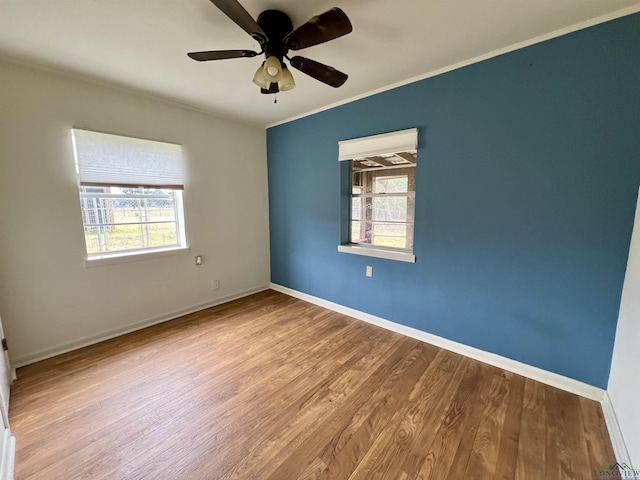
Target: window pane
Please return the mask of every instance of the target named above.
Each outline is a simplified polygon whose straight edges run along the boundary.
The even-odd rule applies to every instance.
[[[146,199],[145,206],[145,215],[148,221],[156,222],[167,221],[175,221],[175,209],[173,199]]]
[[[354,172],[352,176],[352,194],[359,194],[363,193],[363,174],[362,174],[358,172]]]
[[[400,223],[353,221],[351,224],[351,243],[406,249],[412,249],[413,225]]]
[[[93,254],[107,252],[123,251],[148,247],[169,246],[177,245],[177,233],[176,222],[170,223],[130,225],[118,225],[94,227],[85,227],[85,238],[87,246],[87,254]]]
[[[110,200],[113,208],[111,214],[110,223],[138,223],[144,220],[143,200],[135,198],[115,198]]]
[[[378,221],[393,221],[412,222],[413,220],[414,202],[414,197],[400,196],[390,196],[378,197],[373,198],[375,214],[373,220]]]
[[[405,168],[398,168],[357,171],[352,174],[352,194],[383,193],[403,193],[415,191],[415,167],[409,167]]]
[[[85,226],[100,225],[106,223],[113,223],[113,210],[111,201],[109,199],[88,197],[90,198],[81,198],[82,215]]]
[[[351,221],[351,243],[368,243],[363,236],[362,228],[365,222],[357,221]]]
[[[407,224],[390,224],[377,222],[373,224],[374,234],[374,245],[381,246],[401,248],[406,248],[407,228]]]
[[[354,220],[361,220],[362,218],[362,207],[363,199],[359,197],[355,197],[357,198],[352,198],[351,213],[351,218]]]
[[[405,175],[389,176],[380,176],[374,179],[374,193],[403,193],[408,191],[408,175],[404,174]]]
[[[80,197],[86,244],[88,254],[95,254],[167,246],[179,246],[179,241],[175,194],[173,190],[146,188],[112,187],[81,187]]]
[[[178,245],[177,236],[177,231],[175,222],[169,223],[151,224],[145,225],[145,246],[154,247],[161,246],[174,245]]]

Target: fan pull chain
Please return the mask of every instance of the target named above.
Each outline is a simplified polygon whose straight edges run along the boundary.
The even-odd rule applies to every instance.
[[[274,104],[277,104],[277,94],[278,93],[274,94]]]

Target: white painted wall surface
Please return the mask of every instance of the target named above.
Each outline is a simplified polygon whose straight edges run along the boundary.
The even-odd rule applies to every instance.
[[[0,307],[14,366],[114,334],[176,313],[269,286],[268,206],[265,128],[238,124],[140,94],[10,62],[0,61]],[[183,144],[187,159],[187,175],[184,196],[187,238],[192,253],[132,262],[84,268],[85,248],[70,130],[74,126]],[[196,267],[193,260],[196,254],[204,256],[204,265]],[[213,279],[219,279],[222,287],[216,292],[211,286]]]
[[[636,214],[622,296],[613,354],[611,371],[608,386],[608,392],[628,452],[631,458],[627,459],[617,459],[624,461],[630,460],[634,468],[640,469],[640,384],[638,372],[640,368],[640,202],[636,209]]]

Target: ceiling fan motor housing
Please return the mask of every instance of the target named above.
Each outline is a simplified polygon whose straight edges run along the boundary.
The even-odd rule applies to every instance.
[[[263,45],[263,49],[267,58],[271,56],[275,56],[281,61],[288,51],[288,49],[285,45],[284,38],[293,31],[293,25],[288,15],[278,10],[266,10],[259,15],[257,21],[258,25],[262,28],[268,37],[268,41]]]

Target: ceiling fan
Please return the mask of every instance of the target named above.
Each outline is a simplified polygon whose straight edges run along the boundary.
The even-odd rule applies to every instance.
[[[288,57],[289,50],[298,50],[316,45],[338,38],[351,32],[352,26],[346,14],[340,9],[336,7],[312,18],[306,23],[294,30],[289,16],[279,10],[266,10],[259,15],[256,22],[237,0],[209,0],[234,22],[256,40],[261,47],[260,52],[249,50],[226,50],[195,52],[188,53],[189,58],[199,61],[205,61],[238,58],[249,58],[264,54],[265,60],[255,73],[253,83],[260,87],[262,94],[273,94],[295,88],[294,78],[284,62],[285,57],[292,67],[319,81],[336,88],[346,83],[348,75],[332,67],[301,56]]]

